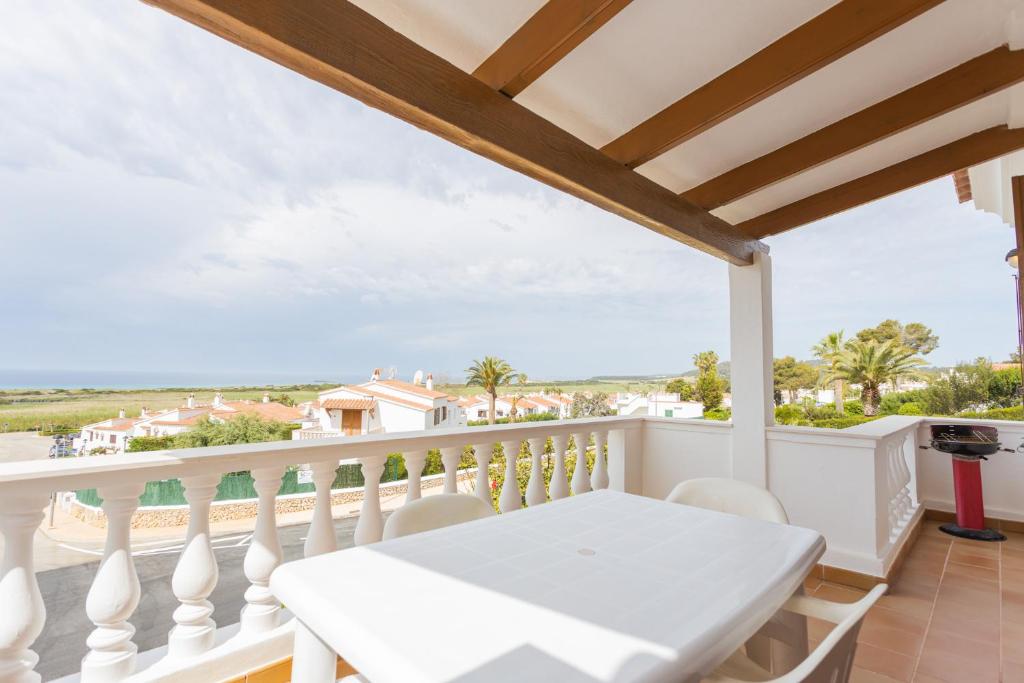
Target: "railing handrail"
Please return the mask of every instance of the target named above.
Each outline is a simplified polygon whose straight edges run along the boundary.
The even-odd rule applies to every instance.
[[[431,448],[460,447],[473,444],[570,434],[583,428],[613,429],[643,422],[648,416],[612,416],[608,417],[556,420],[353,436],[307,440],[282,441],[59,459],[17,461],[0,464],[0,496],[15,487],[19,493],[28,494],[89,488],[111,484],[113,478],[119,483],[143,482],[209,474],[355,458],[384,458],[389,453],[411,451],[422,447],[428,441]],[[703,420],[688,420],[699,424]]]

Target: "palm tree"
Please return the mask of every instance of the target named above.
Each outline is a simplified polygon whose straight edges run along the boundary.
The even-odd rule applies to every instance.
[[[845,387],[843,379],[834,376],[837,368],[837,363],[845,348],[844,331],[829,332],[820,342],[813,347],[812,351],[816,357],[827,363],[826,377],[833,376],[835,410],[841,415],[844,414],[844,393]]]
[[[487,355],[482,361],[474,360],[473,365],[466,369],[467,378],[466,386],[480,386],[489,395],[489,409],[488,418],[489,424],[495,424],[495,405],[498,387],[509,385],[518,376],[515,370],[505,360]]]
[[[865,341],[854,339],[846,345],[842,354],[837,358],[835,369],[827,376],[831,380],[839,379],[861,385],[861,397],[865,416],[875,416],[880,400],[880,388],[895,376],[913,377],[921,375],[916,369],[926,363],[917,354],[903,345],[897,340],[889,340],[882,343],[873,340]]]
[[[693,355],[693,361],[695,366],[701,373],[705,373],[709,372],[713,369],[717,369],[719,358],[717,354],[713,351],[703,351]]]

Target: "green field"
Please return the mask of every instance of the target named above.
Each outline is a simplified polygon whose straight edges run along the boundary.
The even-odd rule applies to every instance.
[[[122,407],[130,418],[138,416],[143,406],[151,411],[183,406],[189,393],[195,393],[197,404],[211,404],[216,389],[169,388],[138,390],[95,390],[85,389],[63,390],[46,389],[42,390],[0,390],[0,431],[21,431],[48,430],[52,427],[71,429],[117,416]],[[606,381],[598,380],[535,382],[503,388],[499,393],[503,394],[516,392],[533,393],[557,388],[566,393],[579,391],[612,393],[620,391],[645,392],[664,388],[664,383],[642,377],[630,382],[628,378],[614,378]],[[290,385],[292,386],[230,387],[221,389],[225,400],[251,399],[259,400],[267,390],[273,395],[286,394],[297,403],[315,399],[318,393],[335,385]],[[460,396],[483,393],[480,387],[467,387],[461,384],[436,385],[437,390]]]
[[[0,431],[21,431],[48,430],[50,425],[73,429],[95,422],[117,416],[122,407],[130,417],[137,417],[144,406],[151,411],[184,406],[188,393],[195,393],[197,403],[211,404],[216,389],[207,388],[199,389],[176,388],[149,390],[0,390]],[[297,403],[313,399],[322,388],[314,385],[280,387],[238,387],[221,389],[225,400],[251,399],[260,400],[266,390],[273,395],[285,393]]]

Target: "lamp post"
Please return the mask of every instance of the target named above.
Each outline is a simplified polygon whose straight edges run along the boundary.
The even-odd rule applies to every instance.
[[[1022,382],[1021,391],[1022,402],[1024,402],[1024,316],[1022,316],[1021,297],[1021,292],[1019,279],[1018,248],[1013,248],[1006,255],[1005,260],[1008,266],[1012,268],[1013,272],[1016,301],[1017,326],[1018,342],[1017,348],[1018,358],[1018,362],[1020,366]]]

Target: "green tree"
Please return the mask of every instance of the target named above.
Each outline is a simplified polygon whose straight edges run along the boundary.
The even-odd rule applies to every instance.
[[[207,418],[201,421],[192,429],[175,436],[173,443],[175,448],[187,448],[264,442],[290,439],[291,432],[296,426],[286,423],[264,420],[257,416],[242,414],[223,422],[215,422]]]
[[[776,391],[780,392],[785,391],[788,395],[790,404],[795,404],[799,390],[814,388],[818,382],[818,371],[808,363],[796,360],[792,355],[781,358],[775,359],[773,363],[774,385]]]
[[[881,343],[894,340],[918,354],[925,355],[933,351],[938,347],[939,339],[930,328],[921,323],[909,323],[905,326],[896,320],[887,319],[875,327],[863,329],[857,333],[856,338],[861,341],[874,341]]]
[[[718,376],[718,367],[719,357],[713,350],[696,353],[693,357],[693,361],[698,370],[698,376],[694,386],[695,397],[703,404],[705,413],[720,408],[724,395],[724,387],[722,379]]]
[[[1000,407],[1011,407],[1021,404],[1021,373],[1019,368],[1011,368],[994,371],[989,381],[989,400]]]
[[[270,396],[269,401],[279,403],[286,406],[295,406],[295,401],[286,393],[281,393]]]
[[[573,397],[571,408],[571,417],[576,418],[608,416],[614,414],[613,410],[608,404],[608,394],[601,392],[595,392],[588,395],[583,392],[576,392]]]
[[[489,407],[488,418],[489,424],[494,424],[496,416],[495,403],[497,396],[498,387],[510,385],[517,377],[517,373],[506,360],[487,355],[482,361],[474,360],[472,365],[466,370],[467,377],[466,386],[480,386],[489,396]]]
[[[835,372],[838,360],[845,346],[843,329],[829,333],[812,348],[814,355],[825,363],[827,370],[826,374]],[[844,412],[843,400],[845,388],[843,380],[837,378],[833,380],[834,401],[836,412],[840,414]]]
[[[846,346],[843,353],[838,359],[835,370],[829,373],[829,380],[837,378],[861,386],[861,398],[864,416],[875,416],[880,402],[881,388],[886,382],[892,382],[894,377],[914,377],[919,375],[918,368],[925,363],[916,353],[894,339],[879,343],[873,340],[854,339]]]
[[[675,393],[679,395],[681,401],[692,401],[694,398],[694,385],[685,379],[680,377],[667,382],[665,390],[669,393]]]

